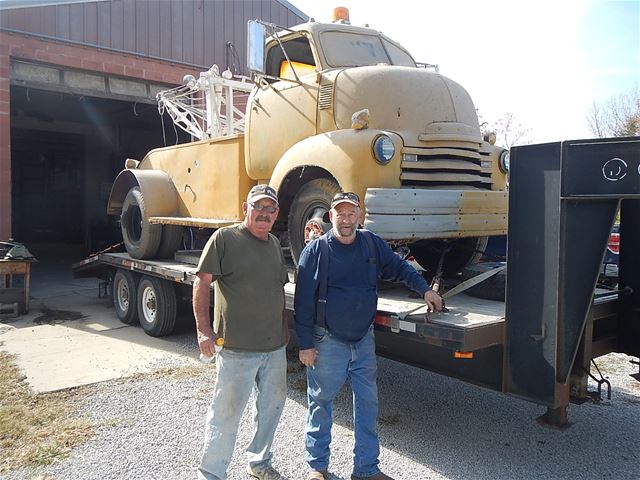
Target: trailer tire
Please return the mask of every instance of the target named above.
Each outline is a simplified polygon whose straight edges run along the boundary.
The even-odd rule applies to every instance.
[[[334,195],[342,190],[335,181],[330,179],[320,178],[311,181],[302,186],[296,194],[293,200],[288,217],[288,233],[292,257],[296,266],[298,264],[298,260],[302,251],[306,245],[305,229],[310,222],[314,222],[317,227],[325,232],[331,228],[331,225],[325,217],[330,208],[331,201]]]
[[[163,225],[161,239],[156,256],[159,259],[173,259],[175,253],[179,248],[182,242],[183,231],[183,227],[176,225]]]
[[[431,239],[417,241],[410,246],[410,252],[417,262],[426,272],[431,277],[436,274],[441,252],[446,248],[450,248],[450,251],[446,254],[443,269],[444,276],[449,276],[459,274],[465,267],[477,263],[482,257],[488,241],[488,237],[466,237],[453,240]]]
[[[122,235],[126,250],[132,258],[141,259],[149,259],[154,258],[160,245],[163,225],[149,223],[144,200],[142,193],[138,187],[133,187],[128,192],[123,203],[121,218],[121,227]]]
[[[176,297],[174,285],[167,281],[155,277],[143,276],[139,283],[137,295],[138,301],[138,315],[140,323],[145,332],[150,336],[159,337],[167,335],[173,332],[176,322]]]
[[[471,296],[490,300],[505,301],[506,280],[507,268],[503,270],[474,286],[469,288],[466,292]],[[470,279],[489,270],[503,266],[506,262],[485,262],[468,266],[463,269],[463,281]]]
[[[117,269],[113,279],[113,292],[112,292],[114,308],[119,319],[122,323],[130,325],[138,322],[137,299],[138,275],[127,270]]]

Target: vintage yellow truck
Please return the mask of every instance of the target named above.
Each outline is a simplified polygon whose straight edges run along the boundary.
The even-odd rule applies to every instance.
[[[310,22],[288,29],[261,22],[248,22],[248,59],[253,81],[218,72],[215,66],[198,79],[187,77],[183,86],[159,94],[160,106],[170,113],[175,123],[193,136],[196,141],[152,150],[140,161],[130,159],[115,180],[108,203],[108,214],[120,216],[124,243],[129,254],[136,259],[170,258],[181,242],[183,227],[216,228],[243,220],[242,202],[253,184],[268,183],[278,191],[281,211],[274,230],[294,263],[308,240],[330,228],[326,214],[332,197],[338,191],[356,191],[364,201],[364,225],[396,247],[405,247],[423,268],[433,271],[443,258],[445,271],[454,271],[477,258],[489,236],[507,233],[507,195],[508,151],[483,140],[473,102],[463,87],[427,65],[419,63],[400,45],[375,29],[353,26],[345,18],[333,23]]]

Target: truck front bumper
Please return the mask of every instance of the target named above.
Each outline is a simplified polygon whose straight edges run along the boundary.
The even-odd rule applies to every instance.
[[[501,191],[417,189],[404,188],[398,189],[368,188],[365,197],[365,221],[364,226],[386,240],[413,240],[435,238],[480,237],[507,234],[507,215],[508,203],[507,192]]]

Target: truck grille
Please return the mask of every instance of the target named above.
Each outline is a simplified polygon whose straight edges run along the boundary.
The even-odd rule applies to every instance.
[[[457,142],[458,146],[443,142],[438,142],[442,144],[436,144],[427,148],[402,148],[403,158],[401,166],[401,186],[407,186],[433,188],[444,187],[448,188],[452,187],[491,190],[492,185],[491,172],[491,159],[488,151],[483,151],[478,144]]]

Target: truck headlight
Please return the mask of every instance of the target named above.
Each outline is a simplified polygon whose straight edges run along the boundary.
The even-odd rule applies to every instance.
[[[389,136],[382,134],[376,137],[373,142],[372,147],[375,159],[380,164],[384,165],[388,164],[393,157],[395,153],[395,146],[393,142]]]
[[[499,167],[502,172],[506,174],[509,172],[510,160],[510,155],[509,150],[505,150],[500,154],[499,163]]]

